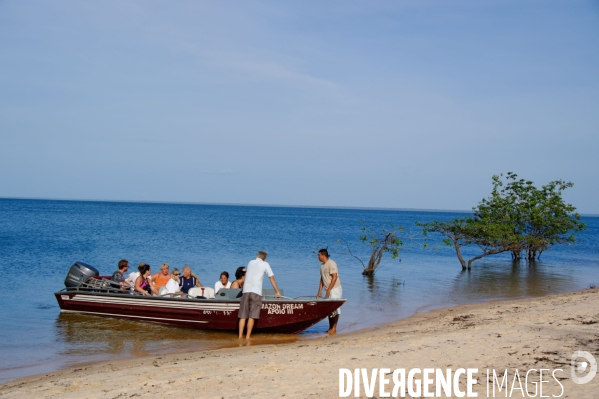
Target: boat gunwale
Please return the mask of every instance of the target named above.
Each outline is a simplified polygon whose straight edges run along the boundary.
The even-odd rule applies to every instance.
[[[106,297],[127,298],[134,299],[166,301],[193,303],[240,303],[241,298],[229,299],[204,298],[188,297],[187,298],[163,296],[148,296],[140,294],[113,292],[97,292],[97,290],[87,289],[81,289],[77,287],[71,287],[69,288],[64,288],[54,293],[54,295],[80,294]],[[345,303],[348,299],[340,298],[322,298],[299,296],[294,298],[286,297],[277,298],[274,296],[270,295],[262,297],[262,303],[296,303],[341,302]],[[301,298],[314,298],[312,299],[299,299]]]

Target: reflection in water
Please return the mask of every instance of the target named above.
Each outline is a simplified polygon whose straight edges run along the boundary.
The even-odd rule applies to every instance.
[[[58,354],[67,358],[85,358],[86,361],[137,357],[149,355],[206,350],[228,347],[239,346],[239,341],[235,332],[220,332],[199,330],[183,327],[171,326],[145,322],[114,318],[70,313],[60,313],[55,321],[56,335],[60,349]],[[271,334],[261,334],[252,344],[268,344],[295,341],[297,336]]]
[[[353,299],[344,306],[340,325],[343,332],[353,331],[361,328],[379,325],[389,321],[410,316],[415,313],[441,307],[498,299],[507,299],[539,296],[574,290],[580,288],[580,283],[576,278],[575,273],[564,272],[541,262],[527,264],[526,262],[514,263],[510,260],[480,262],[470,271],[457,270],[450,274],[445,266],[432,263],[421,264],[416,267],[402,269],[402,276],[386,278],[379,275],[364,277],[360,283],[354,283],[344,287],[344,296]]]
[[[369,293],[369,301],[377,303],[384,302],[388,305],[397,305],[397,296],[399,289],[404,282],[396,277],[389,278],[389,280],[378,278],[375,276],[364,276],[363,279],[366,283],[367,289]]]
[[[571,275],[552,273],[549,268],[544,268],[543,263],[538,261],[530,263],[522,262],[507,262],[493,262],[481,263],[478,268],[468,271],[461,272],[453,279],[449,297],[453,302],[463,302],[466,297],[468,302],[483,299],[503,299],[538,296],[567,291],[576,289],[576,281]]]
[[[374,276],[363,276],[358,280],[344,280],[343,287],[344,297],[348,298],[348,302],[343,306],[338,331],[343,332],[348,332],[385,323],[395,319],[408,316],[413,313],[410,299],[406,300],[403,281],[395,276],[387,278],[376,275]],[[322,329],[326,330],[324,324]]]

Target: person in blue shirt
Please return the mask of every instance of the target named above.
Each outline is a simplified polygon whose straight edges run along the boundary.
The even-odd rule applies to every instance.
[[[191,273],[191,266],[185,265],[182,270],[183,275],[180,278],[180,289],[182,293],[188,294],[189,289],[195,287],[203,287],[198,277],[194,274]]]

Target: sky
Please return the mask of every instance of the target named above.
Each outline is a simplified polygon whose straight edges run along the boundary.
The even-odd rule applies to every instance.
[[[599,212],[599,0],[335,1],[32,1],[0,0],[0,197],[281,205],[468,210],[490,194],[492,175],[511,171],[540,185],[559,178],[575,183],[563,196],[583,213]]]

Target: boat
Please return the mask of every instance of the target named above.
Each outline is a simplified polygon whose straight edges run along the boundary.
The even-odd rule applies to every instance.
[[[220,289],[213,299],[208,299],[200,294],[196,296],[179,297],[161,296],[146,296],[127,290],[123,290],[106,276],[100,276],[96,268],[83,262],[77,262],[71,266],[65,281],[65,287],[54,294],[62,312],[69,312],[121,318],[211,330],[238,331],[238,313],[241,296],[241,289]],[[262,305],[260,316],[254,326],[254,332],[296,334],[318,323],[343,305],[347,299],[331,299],[306,296],[290,298],[282,296],[278,298],[274,296],[274,290],[263,290]]]

